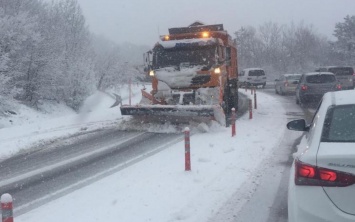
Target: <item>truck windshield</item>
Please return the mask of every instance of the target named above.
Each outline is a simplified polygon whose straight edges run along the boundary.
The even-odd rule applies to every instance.
[[[175,66],[176,67],[180,67],[181,65],[188,66],[202,65],[204,70],[209,70],[216,62],[216,46],[204,46],[202,47],[176,48],[171,48],[165,49],[162,47],[157,48],[153,56],[153,68],[156,69],[167,67]]]

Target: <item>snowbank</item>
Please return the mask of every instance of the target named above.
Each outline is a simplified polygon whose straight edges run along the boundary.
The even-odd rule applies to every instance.
[[[59,103],[47,103],[41,106],[41,111],[37,111],[24,105],[13,103],[11,108],[17,114],[10,114],[0,117],[0,161],[18,153],[32,149],[36,149],[40,148],[42,144],[54,141],[64,137],[68,137],[74,134],[86,132],[109,127],[114,127],[121,118],[119,107],[109,108],[115,101],[110,94],[98,91],[86,99],[78,113],[75,112],[63,104]],[[128,103],[128,87],[123,87],[119,93],[123,99],[123,103]],[[140,94],[141,85],[132,85],[133,96]],[[136,102],[137,98],[131,101]]]

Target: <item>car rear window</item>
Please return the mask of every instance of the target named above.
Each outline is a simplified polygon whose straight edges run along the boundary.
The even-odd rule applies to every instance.
[[[249,76],[261,76],[265,75],[264,71],[262,70],[250,70],[249,72]]]
[[[335,74],[336,75],[353,75],[354,71],[353,68],[349,67],[338,67],[334,68],[329,68],[329,72],[331,72]]]
[[[316,83],[314,84],[321,83],[331,83],[336,81],[335,77],[334,75],[324,74],[320,74],[318,75],[312,75],[306,76],[306,81],[309,83]]]
[[[328,110],[323,129],[322,137],[321,142],[355,142],[355,105],[340,105],[338,106],[334,106]]]
[[[301,77],[301,75],[293,75],[291,76],[286,76],[286,79],[289,80],[299,80]]]

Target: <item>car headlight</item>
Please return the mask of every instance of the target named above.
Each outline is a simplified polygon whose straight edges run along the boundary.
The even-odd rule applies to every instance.
[[[215,74],[220,74],[221,73],[221,69],[218,67],[219,68],[215,68],[214,71]]]
[[[152,69],[149,73],[149,76],[154,77],[155,75],[154,69],[153,71]]]

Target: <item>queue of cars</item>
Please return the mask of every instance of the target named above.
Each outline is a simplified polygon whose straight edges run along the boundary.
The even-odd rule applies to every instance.
[[[355,75],[352,67],[340,67],[331,66],[319,68],[314,72],[302,74],[294,91],[297,104],[318,103],[318,107],[310,124],[303,119],[293,120],[287,124],[287,128],[291,130],[304,131],[305,133],[300,143],[297,147],[297,152],[293,154],[294,160],[291,169],[288,191],[288,222],[314,222],[329,221],[346,222],[355,221],[355,109],[355,90],[344,90],[348,89],[354,89],[354,81]],[[275,83],[275,91],[279,89]]]
[[[304,74],[284,74],[275,80],[275,93],[280,95],[295,94],[296,102],[302,106],[309,103],[317,103],[318,107],[310,124],[303,119],[293,120],[287,124],[287,128],[291,130],[304,131],[305,133],[298,147],[297,153],[292,154],[294,158],[289,179],[288,196],[288,222],[318,222],[329,221],[346,222],[355,221],[355,98],[355,73],[352,67],[344,66],[326,66]],[[265,86],[266,82],[265,72],[259,68],[251,68],[242,70],[239,79],[241,86]]]
[[[313,72],[302,74],[285,74],[280,76],[280,78],[275,80],[275,93],[279,94],[284,95],[288,93],[292,93],[296,95],[296,103],[302,105],[310,103],[317,103],[322,97],[326,92],[343,90],[354,89],[355,83],[355,73],[353,68],[348,66],[325,66],[317,69]]]

